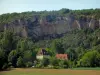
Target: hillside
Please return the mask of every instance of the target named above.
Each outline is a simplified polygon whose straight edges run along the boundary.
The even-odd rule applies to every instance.
[[[15,68],[19,68],[32,67],[34,64],[34,67],[39,68],[53,68],[57,69],[60,68],[85,67],[100,67],[100,9],[94,9],[76,10],[62,9],[58,11],[46,11],[34,12],[36,11],[19,13],[6,14],[0,15],[0,70],[4,70],[5,69],[14,67]],[[42,48],[46,50],[48,53],[50,57],[42,60],[37,60],[36,56],[37,54]],[[56,58],[56,54],[62,54],[68,55],[68,60],[64,60],[58,59]]]

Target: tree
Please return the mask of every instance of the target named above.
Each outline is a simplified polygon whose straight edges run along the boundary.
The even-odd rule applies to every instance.
[[[32,56],[32,52],[29,50],[25,51],[24,50],[23,59],[24,63],[31,62],[35,59],[31,59],[34,58]]]
[[[11,50],[12,50],[13,46],[13,33],[10,31],[8,30],[4,32],[4,35],[1,41],[1,46],[5,51],[8,55]]]
[[[86,50],[82,47],[77,47],[75,50],[76,54],[75,55],[77,60],[79,60],[84,54]]]
[[[2,69],[4,68],[2,68],[6,61],[5,60],[5,53],[0,47],[0,71]]]
[[[53,41],[51,47],[52,51],[55,53],[61,54],[65,53],[62,42],[58,41]]]
[[[96,52],[98,51],[92,50],[94,51],[90,51],[84,54],[84,55],[80,60],[78,63],[80,66],[85,67],[95,67],[100,66],[100,53]]]
[[[66,14],[70,12],[70,10],[65,8],[62,8],[62,9],[58,11],[62,14]]]
[[[68,55],[69,60],[73,60],[72,61],[77,59],[77,56],[75,50],[72,48],[68,48],[66,51],[66,52]]]
[[[12,66],[16,67],[16,65],[18,54],[16,50],[13,50],[9,53],[8,58],[8,62],[12,64]]]
[[[22,57],[20,56],[17,60],[17,67],[24,67],[24,62]]]
[[[28,47],[26,39],[20,39],[17,44],[17,50],[21,53],[23,54],[24,51],[29,49],[28,48]]]

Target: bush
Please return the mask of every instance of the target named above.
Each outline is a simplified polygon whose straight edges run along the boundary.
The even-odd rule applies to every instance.
[[[55,66],[52,68],[56,69],[60,69],[60,66]]]
[[[59,60],[55,58],[51,58],[50,60],[50,64],[53,66],[59,66]]]
[[[24,67],[24,63],[22,57],[19,57],[17,60],[17,66],[20,67]]]
[[[51,58],[50,63],[53,67],[54,68],[56,69],[61,68],[68,68],[70,64],[71,63],[67,60],[62,60],[54,58]]]
[[[68,60],[64,60],[63,64],[63,68],[69,68],[69,64]]]
[[[41,62],[41,63],[43,67],[47,67],[50,63],[49,59],[48,58],[44,58]]]
[[[2,68],[3,70],[8,68],[8,64],[6,63],[5,63]]]
[[[42,64],[36,64],[36,66],[34,67],[38,68],[42,68],[43,67]]]
[[[38,68],[42,68],[43,66],[41,62],[42,62],[42,60],[38,60],[36,61],[35,62],[35,67]]]
[[[32,67],[33,65],[33,63],[32,62],[28,62],[24,65],[27,67]]]
[[[84,56],[79,60],[78,65],[78,66],[85,67],[100,67],[100,55],[97,51],[93,50],[94,51],[90,51],[84,54]]]

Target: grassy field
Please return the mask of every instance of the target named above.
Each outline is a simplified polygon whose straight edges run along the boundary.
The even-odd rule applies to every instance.
[[[72,68],[72,70],[100,70],[100,68],[98,67],[96,68]]]
[[[100,75],[100,70],[77,70],[73,69],[75,70],[65,69],[35,69],[29,68],[31,69],[27,69],[15,68],[17,69],[13,69],[9,71],[2,71],[1,70],[0,75]]]

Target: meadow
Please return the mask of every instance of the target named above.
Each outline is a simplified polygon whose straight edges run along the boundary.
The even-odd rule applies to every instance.
[[[2,71],[1,70],[0,75],[100,75],[100,69],[97,70],[93,69],[89,69],[91,70],[88,69],[89,70],[78,69],[72,69],[74,70],[70,69],[39,69],[25,68],[27,69],[19,68],[14,69],[16,68],[13,69],[8,71]]]

